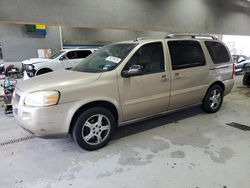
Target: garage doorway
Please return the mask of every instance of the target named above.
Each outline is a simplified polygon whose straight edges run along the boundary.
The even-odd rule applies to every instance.
[[[243,55],[247,57],[250,57],[250,36],[246,36],[230,35],[223,35],[222,40],[222,41],[226,43],[232,55]]]

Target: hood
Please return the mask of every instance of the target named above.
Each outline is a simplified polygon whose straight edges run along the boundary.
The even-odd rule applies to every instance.
[[[52,59],[44,58],[30,58],[30,59],[22,61],[23,64],[33,64],[40,63],[45,61],[49,61]]]
[[[20,90],[26,93],[29,92],[44,90],[56,90],[60,91],[69,88],[74,88],[77,84],[77,86],[87,84],[92,82],[96,80],[100,77],[101,73],[90,73],[71,71],[67,70],[63,70],[61,71],[57,71],[49,73],[34,77],[30,79],[21,81],[19,82],[18,83],[16,87]]]

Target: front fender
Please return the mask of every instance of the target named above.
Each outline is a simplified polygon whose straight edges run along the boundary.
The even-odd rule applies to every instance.
[[[84,106],[94,102],[108,102],[114,105],[115,106],[118,113],[118,123],[120,120],[121,122],[123,118],[122,115],[122,110],[120,105],[119,102],[114,99],[106,97],[101,97],[103,98],[97,98],[91,99],[91,98],[73,102],[73,103],[69,111],[68,112],[67,120],[67,124],[70,125],[73,118],[77,111]],[[70,129],[70,126],[69,127]]]
[[[58,65],[59,62],[55,61],[48,61],[50,62],[45,62],[34,64],[33,64],[36,71],[36,74],[39,70],[46,69],[51,69],[53,71],[59,70]]]

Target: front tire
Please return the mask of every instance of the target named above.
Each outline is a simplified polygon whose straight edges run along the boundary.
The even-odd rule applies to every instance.
[[[223,89],[218,85],[212,85],[214,86],[210,87],[206,94],[204,99],[203,101],[202,108],[205,112],[209,113],[213,113],[217,112],[220,108],[223,102]]]
[[[74,127],[72,133],[73,138],[78,145],[83,149],[90,151],[96,150],[105,146],[111,139],[115,131],[116,123],[114,116],[110,111],[105,108],[99,107],[96,107],[88,109],[78,116],[78,117],[74,125]]]

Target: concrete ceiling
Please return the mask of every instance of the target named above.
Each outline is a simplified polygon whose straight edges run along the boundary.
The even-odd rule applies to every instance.
[[[48,25],[63,25],[77,27],[132,30],[136,31],[193,32],[205,33],[250,35],[250,4],[249,0],[165,0],[127,0],[125,1],[119,0],[44,0],[0,0],[0,22],[10,23],[44,23]]]

